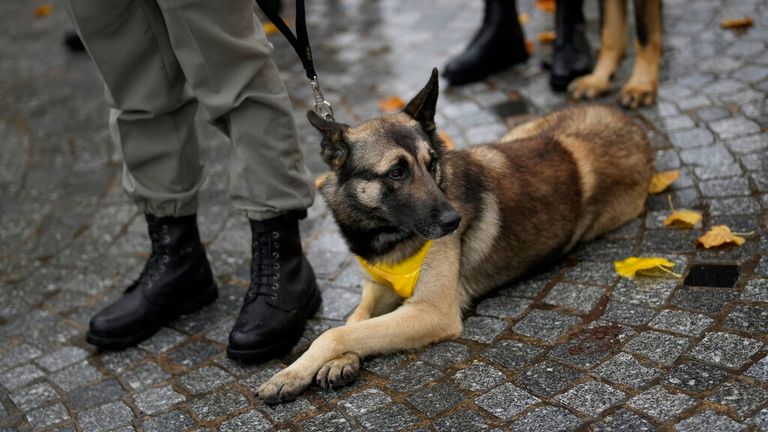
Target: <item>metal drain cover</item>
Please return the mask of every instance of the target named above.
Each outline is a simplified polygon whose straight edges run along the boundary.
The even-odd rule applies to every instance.
[[[740,269],[738,265],[716,264],[693,264],[687,276],[684,281],[684,285],[689,286],[732,288],[735,284],[739,277]]]

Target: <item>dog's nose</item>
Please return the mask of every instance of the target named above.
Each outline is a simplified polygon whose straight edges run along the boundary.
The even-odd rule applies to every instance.
[[[462,219],[461,215],[460,215],[455,209],[451,208],[440,212],[438,223],[441,229],[445,232],[451,232],[457,229]]]

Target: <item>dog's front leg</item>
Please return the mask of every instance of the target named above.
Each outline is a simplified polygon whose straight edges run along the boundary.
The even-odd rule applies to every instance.
[[[400,304],[401,299],[389,288],[370,280],[364,280],[360,303],[347,320],[347,324],[351,324],[390,312]],[[355,352],[348,352],[327,362],[321,367],[316,376],[316,383],[325,389],[337,388],[353,383],[357,377],[360,367],[361,359]]]

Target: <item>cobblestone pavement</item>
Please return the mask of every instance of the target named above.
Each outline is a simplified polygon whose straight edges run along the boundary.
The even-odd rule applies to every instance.
[[[667,430],[690,431],[768,430],[768,176],[766,94],[768,90],[768,4],[758,0],[666,1],[663,67],[659,103],[635,114],[651,136],[659,169],[681,169],[682,175],[670,190],[674,204],[704,211],[703,227],[690,231],[670,230],[660,224],[668,209],[666,194],[650,197],[645,214],[602,239],[583,245],[558,266],[480,300],[467,316],[462,337],[417,351],[368,359],[358,383],[335,393],[314,387],[293,403],[268,408],[253,396],[258,385],[296,355],[264,365],[243,365],[225,359],[224,345],[247,283],[248,226],[226,201],[228,145],[212,129],[203,129],[208,179],[201,198],[200,224],[221,288],[221,300],[200,312],[180,319],[137,348],[99,354],[82,337],[90,315],[116,297],[138,273],[148,250],[144,221],[120,191],[120,172],[106,126],[107,114],[100,83],[88,57],[65,53],[60,38],[69,26],[59,2],[50,17],[34,19],[35,2],[12,0],[0,3],[0,197],[0,430],[141,431],[305,429],[310,431],[377,430]],[[330,0],[309,2],[309,21],[321,77],[340,120],[353,122],[378,114],[377,100],[395,94],[407,99],[425,83],[429,70],[463,47],[481,17],[481,1]],[[549,49],[538,45],[532,60],[486,82],[441,93],[438,123],[459,147],[496,140],[513,124],[570,102],[549,91],[541,64]],[[323,330],[340,324],[358,300],[360,276],[323,203],[318,199],[303,227],[309,257],[322,281],[325,303],[310,325],[298,351]],[[733,288],[690,287],[674,279],[618,279],[611,261],[639,254],[668,256],[687,272],[692,264],[716,261],[740,265],[740,274]],[[273,36],[277,56],[292,95],[309,165],[319,174],[318,139],[303,117],[311,97],[295,54],[278,34]],[[739,231],[755,231],[741,247],[710,251],[694,247],[695,238],[707,227],[724,223]],[[530,39],[551,27],[552,17],[525,0],[519,9],[531,17],[525,28]],[[720,18],[753,16],[756,26],[742,33],[719,29]],[[596,4],[587,1],[591,35],[596,46]],[[617,75],[613,94],[627,77],[632,63],[627,60]]]

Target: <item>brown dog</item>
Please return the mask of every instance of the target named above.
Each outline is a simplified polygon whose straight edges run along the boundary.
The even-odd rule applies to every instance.
[[[652,104],[655,99],[658,87],[659,64],[662,50],[662,31],[661,0],[633,0],[635,17],[636,35],[635,41],[636,59],[633,71],[628,81],[622,88],[619,101],[622,106],[633,109]],[[598,61],[592,73],[575,80],[568,87],[569,93],[576,99],[597,97],[607,92],[612,77],[625,53],[627,43],[626,39],[627,27],[627,0],[601,0],[601,43]]]
[[[323,133],[322,156],[332,170],[322,191],[351,251],[369,263],[398,263],[425,250],[425,242],[430,242],[413,295],[404,300],[390,288],[370,278],[364,281],[361,301],[344,326],[330,329],[317,338],[302,356],[259,388],[258,396],[270,403],[292,399],[315,379],[325,388],[345,385],[357,375],[360,357],[422,347],[441,340],[457,337],[462,332],[462,311],[475,298],[525,274],[533,265],[571,249],[578,241],[591,239],[632,219],[643,210],[653,169],[650,145],[643,131],[621,112],[602,106],[584,106],[558,111],[513,129],[501,143],[448,152],[436,133],[434,117],[438,91],[436,69],[426,87],[400,113],[369,120],[356,127],[325,121],[310,111],[310,122]]]

